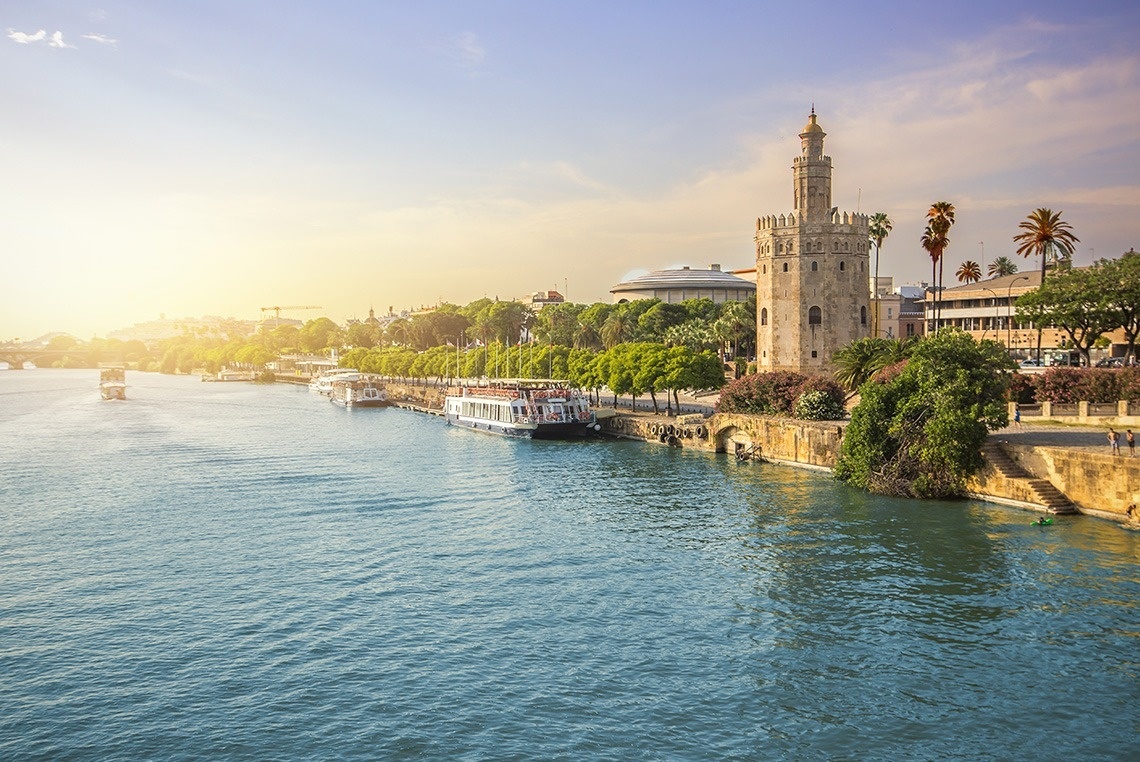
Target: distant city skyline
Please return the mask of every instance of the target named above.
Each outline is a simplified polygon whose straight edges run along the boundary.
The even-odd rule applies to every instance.
[[[959,3],[950,14],[892,1],[854,5],[654,2],[546,4],[511,2],[381,3],[347,0],[285,8],[265,0],[88,4],[15,0],[0,11],[0,89],[6,105],[0,136],[7,150],[0,202],[0,341],[64,331],[85,339],[165,315],[220,315],[256,321],[263,305],[318,305],[334,320],[446,301],[464,304],[484,296],[511,299],[554,288],[574,302],[609,301],[609,289],[632,272],[720,263],[725,270],[753,267],[755,217],[792,211],[789,168],[813,104],[834,162],[834,202],[841,211],[886,212],[894,222],[879,268],[899,285],[930,278],[930,261],[918,244],[928,205],[946,199],[958,210],[944,269],[1009,255],[1024,271],[1036,265],[1014,254],[1017,225],[1037,206],[1061,211],[1080,239],[1075,264],[1117,256],[1140,243],[1140,92],[1140,7],[1122,2]]]

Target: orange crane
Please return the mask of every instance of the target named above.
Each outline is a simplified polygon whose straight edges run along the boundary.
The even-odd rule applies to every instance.
[[[279,321],[280,312],[283,310],[307,310],[322,309],[322,307],[317,305],[294,305],[292,306],[278,306],[262,307],[261,310],[263,314],[269,311],[273,311],[275,314],[275,327]]]

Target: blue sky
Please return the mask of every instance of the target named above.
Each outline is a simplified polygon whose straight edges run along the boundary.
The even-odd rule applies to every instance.
[[[1140,12],[1135,3],[959,3],[945,9],[906,3],[769,5],[739,2],[322,2],[293,7],[255,1],[83,3],[9,0],[0,10],[0,94],[6,102],[0,132],[7,167],[0,188],[0,248],[7,287],[0,298],[0,340],[63,329],[85,338],[160,315],[258,317],[263,305],[318,304],[337,321],[378,311],[559,288],[575,301],[609,300],[608,289],[630,272],[678,265],[750,267],[755,217],[791,210],[790,164],[813,102],[835,165],[834,200],[843,210],[886,211],[895,222],[880,268],[901,284],[929,277],[929,261],[918,245],[926,207],[947,199],[959,209],[946,267],[1012,254],[1017,223],[1039,205],[1061,210],[1080,238],[1077,263],[1119,254],[1140,242]]]

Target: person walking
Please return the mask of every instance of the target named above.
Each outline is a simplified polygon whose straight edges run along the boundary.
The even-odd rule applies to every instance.
[[[1126,432],[1126,440],[1130,454],[1129,457],[1132,458],[1135,456],[1135,440],[1133,432],[1130,428]]]
[[[1107,436],[1110,446],[1112,455],[1117,456],[1120,454],[1119,445],[1119,433],[1114,430],[1115,429],[1110,428]]]
[[[1021,413],[1019,405],[1015,405],[1014,422],[1015,428],[1020,429],[1022,428],[1021,421]]]

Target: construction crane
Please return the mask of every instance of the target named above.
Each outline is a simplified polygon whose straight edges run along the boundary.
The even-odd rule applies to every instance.
[[[307,310],[322,309],[322,307],[317,305],[295,305],[291,306],[278,306],[262,307],[261,310],[263,314],[269,311],[274,311],[275,328],[278,324],[281,310]]]

